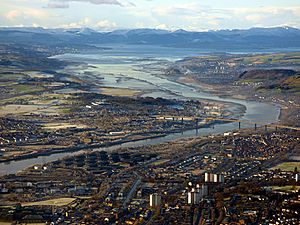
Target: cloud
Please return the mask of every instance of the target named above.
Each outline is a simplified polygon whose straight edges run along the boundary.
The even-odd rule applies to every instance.
[[[51,1],[50,1],[47,6],[47,8],[51,8],[55,9],[53,8],[58,8],[62,9],[69,8],[69,4],[67,2]]]
[[[48,8],[59,8],[63,9],[65,8],[69,8],[69,3],[72,2],[84,2],[97,5],[110,5],[125,6],[135,6],[134,3],[127,1],[122,1],[122,2],[118,0],[49,0],[47,7]]]
[[[19,20],[26,20],[30,18],[39,19],[45,19],[49,17],[49,15],[44,11],[39,9],[29,8],[19,8],[21,9],[12,10],[4,14],[4,17],[8,20],[12,21]]]
[[[163,6],[157,7],[153,9],[153,12],[159,16],[177,15],[192,14],[199,12],[199,11],[201,7],[198,3],[185,3],[183,4],[178,4]]]
[[[100,30],[105,31],[109,31],[114,29],[118,26],[117,25],[115,22],[111,22],[107,20],[100,20],[102,21],[98,21],[94,26],[94,28]]]
[[[299,28],[300,20],[300,7],[278,7],[274,6],[262,7],[213,7],[196,2],[191,2],[169,5],[160,5],[162,6],[152,8],[153,15],[158,21],[160,23],[170,25],[170,21],[175,21],[171,26],[181,27],[185,29],[191,28],[194,30],[220,29],[230,28],[228,29],[239,28],[248,28],[256,26],[266,26],[264,27],[278,26],[282,25],[284,20],[285,24],[295,25]]]
[[[14,26],[18,25],[31,26],[35,24],[46,27],[90,27],[94,29],[105,30],[109,30],[117,28],[143,28],[182,29],[198,31],[216,29],[232,29],[236,28],[245,29],[256,26],[270,27],[286,25],[300,28],[300,6],[284,6],[280,7],[275,4],[262,7],[257,4],[250,7],[241,6],[244,4],[211,4],[206,1],[199,1],[195,0],[185,1],[174,1],[170,5],[170,1],[130,0],[0,0],[0,4],[2,11],[0,18],[0,24],[7,26]],[[103,5],[107,5],[114,6],[109,9]],[[86,7],[90,10],[80,10]],[[58,10],[69,8],[69,10]],[[122,6],[124,10],[119,10]],[[135,6],[132,2],[136,2]],[[73,3],[75,7],[71,7]]]
[[[96,22],[87,17],[77,22],[74,22],[67,24],[62,25],[59,27],[68,29],[73,28],[88,28],[86,27],[92,28],[96,30],[106,31],[110,31],[116,28],[117,26],[118,25],[114,22],[113,22],[106,20],[101,20]]]
[[[300,7],[261,7],[259,8],[248,8],[232,9],[232,18],[241,18],[241,20],[245,23],[249,24],[249,26],[263,26],[267,27],[274,26],[281,26],[284,20],[284,24],[300,24]]]
[[[164,24],[160,24],[156,26],[155,29],[168,30],[172,30],[168,25]]]

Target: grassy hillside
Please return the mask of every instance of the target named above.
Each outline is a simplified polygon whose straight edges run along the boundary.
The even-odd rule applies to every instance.
[[[259,82],[261,83],[257,88],[258,91],[262,91],[273,90],[279,92],[287,93],[300,94],[300,72],[292,70],[277,69],[272,69],[274,70],[257,70],[247,71],[241,74],[239,78],[241,82],[247,80],[247,82]]]
[[[234,61],[239,61],[245,64],[260,65],[260,64],[275,65],[282,64],[287,65],[300,64],[300,56],[299,52],[296,52],[292,53],[287,53],[267,54],[262,54],[250,56],[234,58],[233,62]]]

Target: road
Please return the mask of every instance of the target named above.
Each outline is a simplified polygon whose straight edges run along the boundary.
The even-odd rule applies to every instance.
[[[141,178],[135,171],[134,173],[138,179],[135,182],[132,186],[130,191],[128,193],[126,198],[123,203],[123,207],[126,208],[132,197],[132,196],[135,192],[138,186],[139,186],[141,182]]]

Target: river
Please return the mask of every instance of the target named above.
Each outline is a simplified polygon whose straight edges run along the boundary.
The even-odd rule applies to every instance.
[[[208,51],[193,49],[180,49],[155,46],[134,46],[123,45],[119,46],[104,46],[111,48],[106,50],[101,50],[95,52],[76,54],[65,54],[54,57],[63,60],[84,63],[86,65],[72,65],[59,72],[69,73],[90,81],[102,87],[128,88],[142,91],[144,96],[160,97],[176,99],[204,99],[227,102],[232,104],[232,111],[236,110],[241,105],[246,108],[245,114],[242,116],[242,120],[266,124],[277,122],[280,112],[280,108],[274,105],[255,101],[247,101],[229,98],[221,98],[194,87],[178,83],[167,79],[161,76],[161,70],[177,60],[203,54]],[[182,138],[202,136],[221,133],[238,129],[238,124],[233,123],[215,125],[214,128],[202,128],[198,130],[190,130],[180,133],[170,134],[164,137],[126,143],[114,146],[95,149],[93,151],[98,151],[102,150],[109,151],[122,147],[133,147],[137,146],[157,144]],[[30,166],[36,164],[41,164],[51,162],[66,157],[84,153],[86,150],[83,151],[55,154],[48,156],[41,156],[36,158],[13,161],[9,163],[0,163],[0,175],[13,174]],[[246,128],[251,125],[242,124],[242,128]],[[98,88],[95,92],[99,91]]]

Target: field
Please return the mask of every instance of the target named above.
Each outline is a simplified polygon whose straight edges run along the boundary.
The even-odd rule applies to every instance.
[[[289,192],[294,192],[300,190],[300,186],[280,186],[282,187],[278,186],[272,186],[272,190],[276,191]]]
[[[70,112],[70,106],[77,99],[73,99],[67,94],[47,94],[46,93],[39,95],[34,95],[24,94],[20,96],[4,99],[0,101],[1,106],[0,107],[0,116],[4,116],[10,114],[27,114],[34,113],[32,114],[51,115],[64,114]]]
[[[287,63],[292,64],[300,64],[300,57],[299,53],[282,53],[278,54],[266,54],[251,56],[249,56],[241,58],[237,58],[237,60],[241,60],[245,63],[250,64],[287,64]]]
[[[294,171],[296,166],[297,167],[299,172],[300,170],[300,162],[286,162],[279,164],[276,166],[270,169],[272,170],[279,169],[283,171]]]
[[[5,74],[0,74],[0,82],[3,82],[16,81],[20,79],[25,77],[25,75],[24,74],[16,73],[3,73]]]
[[[13,87],[13,91],[18,94],[25,94],[35,92],[43,91],[45,89],[41,86],[29,84],[19,84],[14,86]]]
[[[283,82],[283,86],[289,87],[289,92],[291,92],[300,93],[300,77],[299,75],[297,76],[288,78]]]
[[[0,107],[0,116],[12,115],[13,114],[15,115],[20,114],[18,115],[26,114],[30,114],[49,115],[56,115],[62,113],[66,111],[66,109],[63,110],[61,107],[57,106],[50,106],[50,107],[46,105],[21,105],[15,104],[17,105],[7,105]]]
[[[160,159],[162,160],[158,160],[150,164],[153,166],[158,166],[162,164],[166,163],[170,161],[169,159]]]
[[[293,64],[295,65],[300,64],[300,57],[299,52],[294,52],[296,53],[287,53],[267,54],[250,55],[246,56],[235,56],[230,59],[229,58],[229,62],[234,63],[239,63],[241,62],[245,64],[256,64],[254,65],[263,64],[267,64],[271,65],[276,64]],[[195,57],[195,58],[203,60],[214,61],[219,59],[219,56],[215,56],[211,55],[213,56],[201,56]]]
[[[44,201],[32,202],[26,203],[22,203],[22,206],[63,206],[68,205],[74,201],[76,199],[74,198],[61,198],[57,199],[53,199]]]
[[[20,225],[45,225],[45,223],[25,223],[27,224],[23,223],[17,223]],[[14,223],[8,222],[0,222],[0,225],[10,225]]]
[[[138,91],[129,89],[115,88],[101,88],[101,93],[105,95],[116,96],[123,96],[130,97],[135,96],[141,92]]]
[[[5,116],[11,114],[21,114],[28,113],[39,110],[40,108],[40,106],[32,105],[5,105],[7,106],[0,107],[0,116]]]
[[[45,124],[44,127],[45,129],[52,130],[66,129],[69,128],[87,128],[85,127],[87,126],[78,124],[62,123],[47,123],[49,124]]]

